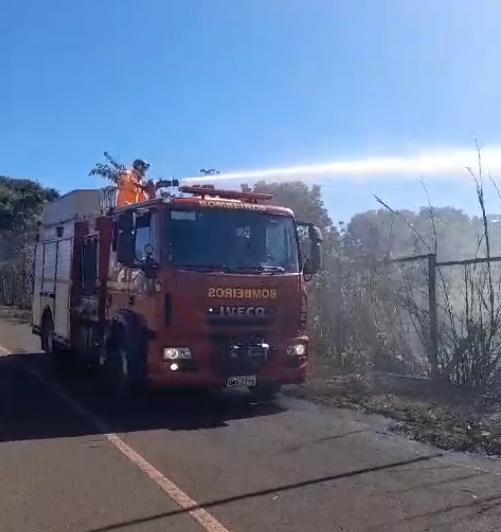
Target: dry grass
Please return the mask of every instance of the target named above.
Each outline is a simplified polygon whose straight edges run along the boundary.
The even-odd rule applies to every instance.
[[[286,392],[296,397],[305,398],[324,405],[361,410],[370,413],[382,414],[394,420],[389,430],[404,434],[413,439],[433,444],[441,448],[484,453],[494,455],[501,455],[501,415],[498,399],[467,393],[451,385],[433,383],[428,380],[373,373],[343,375],[327,378],[313,377],[307,384],[291,388]]]
[[[29,324],[31,320],[31,311],[19,309],[19,308],[11,306],[0,306],[0,320],[15,322],[20,323],[25,323]]]

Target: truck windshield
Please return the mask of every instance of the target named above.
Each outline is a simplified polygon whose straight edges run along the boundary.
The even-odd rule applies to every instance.
[[[167,226],[168,258],[170,262],[178,266],[209,271],[218,270],[229,272],[272,273],[298,272],[298,247],[295,226],[291,217],[263,213],[242,211],[172,210],[169,214]]]

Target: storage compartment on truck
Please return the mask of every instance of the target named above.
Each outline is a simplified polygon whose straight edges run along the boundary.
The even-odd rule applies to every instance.
[[[100,195],[98,190],[75,190],[63,196],[46,207],[43,214],[38,239],[35,250],[34,278],[32,312],[32,323],[35,330],[41,329],[44,312],[50,310],[53,322],[55,335],[62,341],[68,340],[70,333],[69,315],[75,223],[89,218],[100,210]]]

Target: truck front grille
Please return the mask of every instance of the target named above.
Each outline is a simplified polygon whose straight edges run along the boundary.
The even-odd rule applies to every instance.
[[[274,356],[274,350],[273,346],[263,347],[263,345],[268,345],[266,341],[261,339],[238,339],[222,338],[218,337],[215,344],[217,346],[215,364],[219,373],[228,376],[236,376],[256,374],[259,370],[268,360]]]
[[[271,328],[274,322],[273,318],[250,318],[243,320],[240,318],[229,318],[213,317],[209,317],[208,322],[209,326],[222,328],[227,327],[252,327]]]

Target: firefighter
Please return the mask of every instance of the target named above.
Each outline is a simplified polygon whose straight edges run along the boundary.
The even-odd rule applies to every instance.
[[[136,159],[133,163],[131,170],[128,170],[122,174],[118,186],[117,207],[122,207],[141,202],[146,201],[152,196],[151,183],[149,182],[145,182],[146,173],[150,165],[146,162],[140,159]]]

